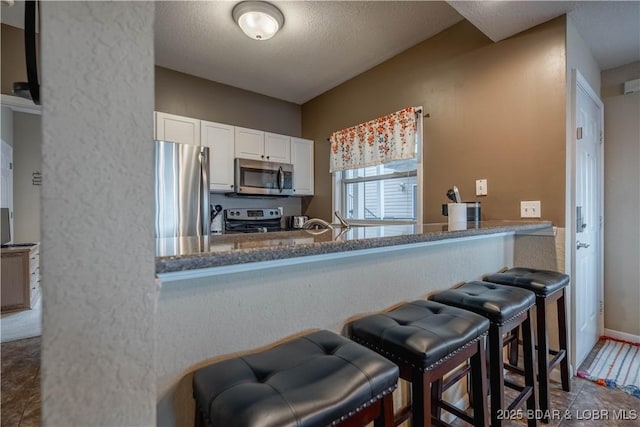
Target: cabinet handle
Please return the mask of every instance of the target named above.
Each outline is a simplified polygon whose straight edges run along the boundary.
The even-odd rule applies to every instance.
[[[262,155],[261,154],[261,158],[264,158],[266,156]]]
[[[265,158],[269,159],[271,157],[268,156]]]

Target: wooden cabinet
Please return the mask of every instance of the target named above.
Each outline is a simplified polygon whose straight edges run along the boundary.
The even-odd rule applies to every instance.
[[[291,137],[291,161],[294,165],[293,184],[295,196],[301,196],[314,195],[314,141],[295,137]]]
[[[290,141],[290,137],[285,135],[281,135],[247,128],[235,127],[235,157],[256,160],[260,160],[283,163],[291,163]]]
[[[155,112],[155,139],[160,140],[197,145],[201,144],[201,120],[160,112]]]
[[[26,247],[14,247],[1,249],[1,291],[0,298],[2,311],[12,311],[32,308],[36,301],[40,290],[39,248],[39,244]]]
[[[209,170],[210,190],[214,192],[222,192],[224,193],[233,191],[234,181],[234,168],[235,132],[233,126],[213,122],[201,121],[201,145],[209,148]]]

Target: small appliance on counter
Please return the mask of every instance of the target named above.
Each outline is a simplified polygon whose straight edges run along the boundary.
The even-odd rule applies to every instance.
[[[481,202],[462,202],[458,187],[454,186],[446,192],[447,197],[453,202],[458,204],[461,203],[465,203],[467,212],[467,222],[479,222],[481,219]],[[442,204],[442,216],[448,216],[448,204]]]
[[[282,215],[279,208],[233,208],[229,209],[224,209],[224,233],[249,233],[264,232],[283,231],[281,224]]]
[[[309,220],[309,216],[298,215],[297,216],[293,216],[289,217],[289,222],[288,227],[292,229],[302,229],[305,223]]]
[[[211,219],[211,234],[221,234],[223,230],[222,205],[210,205]]]

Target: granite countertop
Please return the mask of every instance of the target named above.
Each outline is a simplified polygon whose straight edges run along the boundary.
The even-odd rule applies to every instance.
[[[411,225],[357,226],[347,229],[303,230],[278,232],[216,235],[205,237],[160,238],[156,240],[156,273],[158,274],[199,269],[332,253],[410,244],[506,232],[525,233],[552,227],[550,221],[494,221],[469,222],[467,230],[449,231],[446,223]]]

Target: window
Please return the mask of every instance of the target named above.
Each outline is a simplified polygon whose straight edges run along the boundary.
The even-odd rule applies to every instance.
[[[387,222],[414,223],[421,220],[421,208],[419,204],[421,188],[418,178],[419,166],[416,155],[415,159],[399,160],[363,168],[334,172],[334,204],[335,210],[339,210],[347,219],[356,222]],[[421,144],[417,143],[416,147],[417,151]]]

